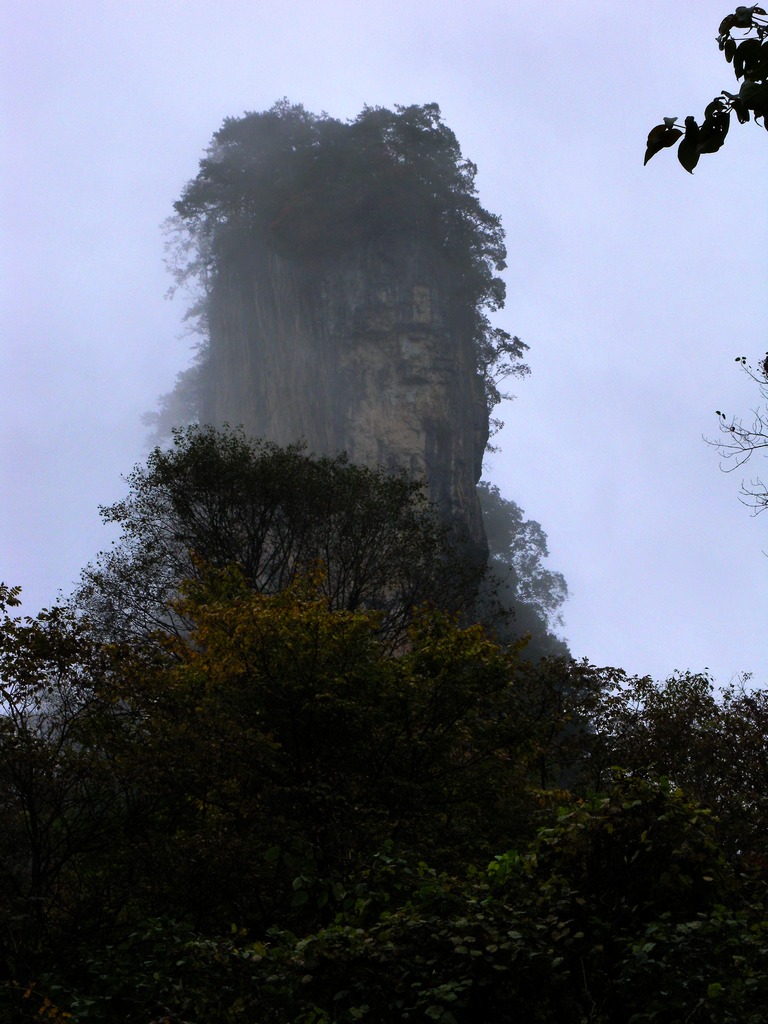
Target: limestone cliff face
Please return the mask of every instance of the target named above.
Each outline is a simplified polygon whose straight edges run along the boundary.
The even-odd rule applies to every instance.
[[[472,541],[484,550],[485,540],[476,489],[487,439],[489,419],[482,378],[477,370],[466,306],[455,293],[455,279],[446,256],[418,240],[360,245],[318,260],[281,255],[259,242],[237,259],[227,261],[218,274],[209,305],[210,353],[203,419],[214,424],[242,425],[250,433],[284,444],[304,439],[311,451],[329,455],[345,449],[353,463],[399,467],[426,480],[430,497],[450,520],[467,531]]]

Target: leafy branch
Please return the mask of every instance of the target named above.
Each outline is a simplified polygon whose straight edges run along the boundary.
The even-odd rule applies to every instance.
[[[647,141],[644,164],[662,149],[673,147],[680,139],[677,158],[685,170],[692,174],[702,154],[717,152],[723,145],[730,126],[731,113],[735,114],[740,123],[747,123],[751,116],[757,122],[759,118],[763,118],[763,127],[768,130],[768,18],[764,8],[755,5],[737,7],[735,12],[724,18],[720,25],[717,39],[719,48],[733,68],[736,78],[742,82],[737,94],[724,90],[707,105],[701,125],[692,115],[685,118],[683,127],[678,126],[677,117],[667,117],[650,131]]]

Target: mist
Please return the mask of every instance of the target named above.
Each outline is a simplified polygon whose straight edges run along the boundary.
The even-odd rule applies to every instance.
[[[599,2],[579,11],[555,2],[542,20],[540,4],[460,6],[450,13],[432,3],[413,10],[393,4],[325,9],[299,2],[270,11],[200,4],[101,6],[45,3],[6,12],[3,87],[8,109],[2,345],[3,493],[0,532],[2,577],[24,587],[24,612],[31,614],[71,590],[80,570],[111,539],[97,512],[126,491],[119,477],[146,454],[147,430],[141,419],[193,358],[183,295],[168,303],[162,225],[223,118],[266,108],[282,95],[341,119],[352,118],[365,106],[436,102],[477,170],[482,205],[500,215],[508,237],[507,304],[494,322],[529,345],[530,378],[513,382],[514,398],[498,410],[505,423],[484,474],[547,530],[551,562],[570,584],[564,629],[574,655],[663,678],[675,669],[709,670],[724,684],[741,671],[766,679],[764,523],[738,503],[738,478],[719,473],[717,457],[701,438],[717,433],[715,408],[746,415],[757,396],[733,360],[765,352],[766,296],[765,136],[755,125],[734,126],[725,147],[688,176],[668,152],[641,166],[647,131],[665,115],[695,113],[732,79],[713,41],[723,5],[651,3],[630,11]]]

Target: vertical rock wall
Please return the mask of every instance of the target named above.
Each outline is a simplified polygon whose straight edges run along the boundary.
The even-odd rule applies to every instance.
[[[353,463],[399,467],[426,479],[430,500],[483,551],[485,540],[476,489],[488,436],[488,414],[482,378],[477,371],[466,304],[461,305],[446,255],[415,239],[364,244],[318,259],[280,255],[260,243],[222,264],[209,304],[210,352],[210,390],[204,398],[203,419],[214,424],[242,425],[249,433],[284,444],[304,439],[311,451],[329,455],[345,449]]]

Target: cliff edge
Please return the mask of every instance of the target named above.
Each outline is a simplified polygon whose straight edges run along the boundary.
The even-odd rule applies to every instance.
[[[197,420],[216,426],[226,423],[280,444],[304,440],[310,451],[332,455],[344,450],[354,463],[396,467],[425,480],[429,496],[453,527],[485,556],[487,549],[477,491],[493,405],[498,401],[497,374],[524,373],[522,342],[491,326],[487,314],[503,306],[504,284],[498,276],[506,255],[500,220],[480,206],[474,184],[476,167],[464,158],[436,105],[366,109],[348,124],[283,101],[267,111],[225,121],[176,205],[176,227],[186,261],[177,268],[178,280],[196,279],[203,287],[198,310],[206,340],[192,385]]]

